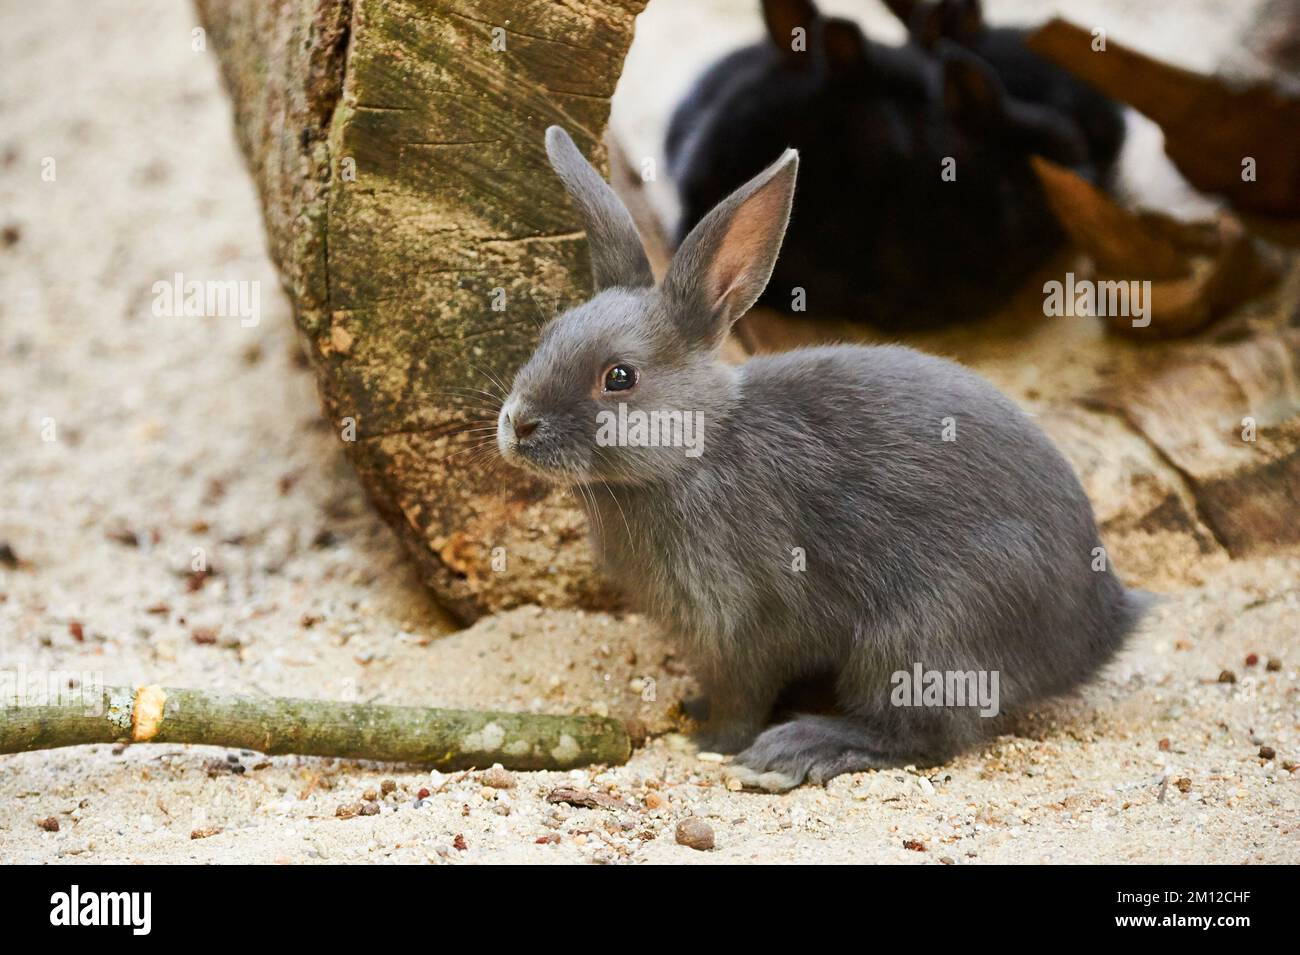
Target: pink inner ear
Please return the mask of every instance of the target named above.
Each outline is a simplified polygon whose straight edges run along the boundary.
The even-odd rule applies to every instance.
[[[769,181],[748,198],[735,212],[709,269],[710,286],[715,292],[713,299],[714,312],[725,314],[728,320],[739,318],[739,314],[731,314],[735,298],[746,299],[756,296],[760,290],[751,288],[763,280],[762,271],[767,265],[773,223],[780,220],[782,193]],[[746,308],[750,302],[746,301],[739,308]]]

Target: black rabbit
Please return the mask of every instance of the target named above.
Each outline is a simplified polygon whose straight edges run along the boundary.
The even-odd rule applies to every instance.
[[[809,0],[764,0],[768,40],[731,53],[705,72],[675,113],[668,132],[667,155],[682,205],[678,241],[715,205],[789,146],[800,149],[804,170],[782,254],[761,302],[780,310],[852,318],[892,330],[917,329],[969,319],[993,308],[1062,241],[1027,160],[1034,152],[1076,169],[1088,166],[1088,149],[1075,124],[1053,109],[1008,97],[995,75],[980,59],[952,44],[942,44],[937,58],[913,44],[896,48],[870,43],[852,21],[822,17]]]
[[[1025,43],[1026,31],[1015,27],[989,27],[984,20],[981,0],[885,0],[886,5],[905,25],[913,42],[926,50],[936,50],[945,39],[977,54],[990,65],[1012,97],[1044,106],[1072,119],[1088,146],[1088,163],[1080,172],[1094,181],[1105,181],[1113,169],[1124,140],[1125,126],[1121,110],[1114,101],[1029,49]]]

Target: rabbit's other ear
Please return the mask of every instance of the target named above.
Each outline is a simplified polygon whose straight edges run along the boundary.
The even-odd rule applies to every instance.
[[[973,43],[984,30],[984,21],[981,0],[941,0],[942,3],[950,7],[949,18],[946,35],[963,44]]]
[[[937,0],[937,2],[917,2],[899,5],[911,8],[906,15],[896,10],[896,14],[905,23],[914,42],[926,49],[934,49],[942,38],[968,46],[975,43],[985,28],[980,0]]]
[[[918,0],[883,0],[884,4],[890,11],[905,27],[910,25],[918,4]]]
[[[763,0],[762,5],[763,16],[771,42],[789,64],[803,66],[808,60],[806,54],[810,47],[816,26],[820,19],[820,14],[812,0]],[[795,29],[802,29],[802,43],[795,45]]]
[[[832,73],[846,73],[866,63],[868,58],[867,41],[860,28],[851,19],[831,18],[825,21],[821,40],[826,61]]]
[[[976,132],[997,129],[1005,124],[1007,101],[1005,90],[991,68],[979,57],[945,41],[940,44],[944,110],[956,125],[968,131]]]
[[[551,126],[546,131],[545,140],[548,158],[578,210],[587,234],[595,288],[599,291],[613,287],[649,287],[655,283],[641,240],[628,210],[609,185],[581,154],[567,132],[559,126]]]
[[[942,2],[917,2],[913,4],[904,22],[907,27],[909,35],[914,43],[926,50],[934,50],[939,41],[944,38],[945,28],[944,8]]]
[[[692,343],[720,346],[729,326],[747,312],[766,287],[773,270],[790,215],[798,164],[798,152],[788,148],[778,160],[730,195],[694,227],[672,259],[661,289],[675,321]]]

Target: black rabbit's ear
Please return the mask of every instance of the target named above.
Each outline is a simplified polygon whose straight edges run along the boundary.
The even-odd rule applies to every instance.
[[[884,0],[884,4],[897,19],[905,26],[910,26],[913,16],[918,5],[918,0]]]
[[[798,153],[790,148],[775,162],[729,196],[700,221],[681,244],[669,267],[662,286],[663,297],[675,321],[692,344],[719,347],[730,325],[748,311],[766,287],[774,267],[789,219],[798,165]]]
[[[764,19],[771,42],[787,61],[793,64],[802,65],[807,62],[807,54],[815,28],[820,19],[820,13],[810,0],[763,0],[762,7]]]
[[[904,19],[914,42],[926,49],[934,49],[940,40],[949,40],[964,45],[971,45],[977,40],[984,27],[981,0],[937,0],[937,2],[913,2],[911,10]]]
[[[959,127],[974,131],[993,129],[1004,125],[1006,115],[1006,93],[1001,83],[988,65],[981,58],[945,41],[940,46],[943,76],[943,99],[945,111]]]
[[[914,4],[905,22],[912,41],[924,49],[933,50],[944,36],[945,30],[945,17],[942,3],[920,2]]]
[[[556,125],[546,130],[545,141],[549,160],[578,210],[587,234],[595,288],[599,291],[613,287],[647,287],[653,285],[653,277],[644,249],[630,213],[608,184],[582,155],[566,131]]]
[[[867,41],[859,27],[852,20],[832,18],[825,21],[823,29],[822,44],[827,63],[832,72],[846,72],[867,62]]]
[[[984,29],[984,23],[981,0],[943,0],[951,4],[950,23],[948,35],[959,42],[965,44],[973,43]]]

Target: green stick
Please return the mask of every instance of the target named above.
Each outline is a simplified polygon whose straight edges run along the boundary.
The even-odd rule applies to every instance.
[[[77,745],[113,742],[199,744],[254,750],[270,755],[289,754],[418,763],[449,770],[499,763],[508,768],[526,770],[571,768],[597,763],[622,764],[632,749],[623,724],[612,718],[470,711],[347,703],[306,699],[245,697],[147,685],[136,690],[123,687],[102,687],[102,700],[92,695],[88,705],[11,706],[0,700],[0,754]]]

